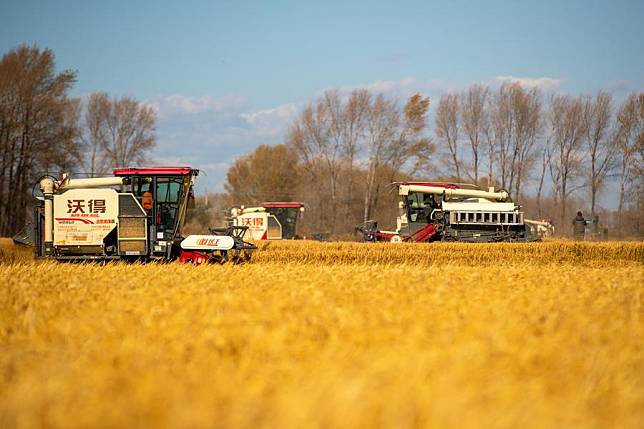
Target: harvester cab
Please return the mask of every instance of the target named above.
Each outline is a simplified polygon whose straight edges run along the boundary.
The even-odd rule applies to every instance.
[[[191,235],[185,238],[182,233],[188,207],[194,202],[193,187],[198,170],[187,167],[158,167],[154,168],[128,168],[114,170],[112,177],[75,179],[65,176],[60,180],[45,176],[39,183],[43,196],[35,207],[34,226],[34,244],[36,257],[77,260],[90,259],[179,260],[186,262],[202,263],[211,261],[224,262],[231,258],[247,258],[249,251],[256,247],[242,240],[247,228],[235,228],[225,231],[220,235]]]
[[[370,223],[360,228],[366,241],[405,241],[418,242],[441,241],[483,242],[512,241],[530,241],[534,239],[525,224],[520,206],[510,201],[509,194],[505,191],[496,191],[492,188],[484,190],[474,185],[436,182],[400,182],[393,184],[397,187],[399,198],[399,212],[396,231],[379,231]]]
[[[255,207],[235,207],[229,210],[229,225],[234,226],[248,227],[251,236],[255,240],[287,240],[299,238],[297,231],[297,225],[305,209],[303,203],[299,202],[267,202]]]

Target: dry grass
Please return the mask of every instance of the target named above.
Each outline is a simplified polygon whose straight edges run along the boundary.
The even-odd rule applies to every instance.
[[[19,245],[14,244],[13,240],[9,238],[4,238],[0,237],[0,264],[15,263],[22,261],[27,261],[33,259],[33,249],[27,246]]]
[[[0,427],[418,427],[640,427],[644,417],[644,272],[642,243],[582,244],[555,242],[524,245],[425,245],[379,246],[357,244],[273,243],[255,253],[253,263],[240,266],[125,265],[35,263],[17,254],[0,262]]]

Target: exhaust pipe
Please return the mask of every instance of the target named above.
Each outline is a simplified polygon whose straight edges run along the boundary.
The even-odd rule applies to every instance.
[[[49,254],[53,246],[53,196],[55,183],[53,179],[47,177],[40,180],[40,188],[44,196],[44,223],[43,227],[44,239],[44,244],[45,254]]]

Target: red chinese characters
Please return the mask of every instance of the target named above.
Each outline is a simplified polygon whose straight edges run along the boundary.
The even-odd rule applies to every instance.
[[[96,214],[101,213],[106,213],[106,200],[102,199],[85,200],[77,199],[67,200],[67,213],[74,214],[81,214],[92,213]]]
[[[91,213],[105,213],[106,211],[106,207],[105,200],[103,199],[98,199],[94,200],[89,200],[88,203],[88,207]]]
[[[67,213],[85,213],[84,208],[85,205],[84,200],[67,200],[67,205],[68,209]]]
[[[263,218],[242,218],[242,226],[247,226],[251,227],[255,226],[259,226],[259,227],[263,226]]]

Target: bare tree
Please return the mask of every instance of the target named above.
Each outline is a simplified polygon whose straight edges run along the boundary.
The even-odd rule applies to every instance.
[[[439,100],[437,108],[435,120],[436,134],[438,141],[443,144],[443,153],[446,149],[447,158],[447,163],[450,167],[450,171],[458,178],[461,178],[461,163],[458,145],[459,132],[460,126],[458,95],[453,94],[442,95]]]
[[[310,182],[315,188],[318,195],[325,193],[327,189],[329,193],[329,200],[326,205],[326,210],[319,208],[321,213],[325,213],[322,225],[331,232],[335,231],[337,218],[339,178],[344,154],[341,140],[337,138],[339,134],[333,135],[331,112],[328,106],[330,98],[334,97],[333,93],[328,92],[319,99],[315,105],[309,105],[304,109],[291,127],[286,139],[287,143],[299,157],[305,171],[309,176]]]
[[[534,154],[534,150],[543,128],[543,124],[541,102],[541,94],[537,88],[532,88],[531,90],[522,92],[519,102],[518,109],[519,120],[517,120],[518,128],[517,133],[516,150],[518,154],[515,164],[515,174],[514,179],[515,187],[514,194],[517,198],[521,198],[522,185],[530,175],[535,159]]]
[[[497,156],[497,145],[494,121],[494,97],[490,95],[487,97],[487,101],[485,105],[485,120],[482,124],[483,126],[482,130],[484,138],[484,143],[485,151],[487,154],[487,185],[491,186],[495,185],[496,181],[494,177],[495,173],[495,160]]]
[[[99,120],[104,128],[102,132],[103,139],[102,150],[109,167],[125,167],[135,164],[141,164],[146,162],[149,150],[155,145],[155,127],[156,115],[151,106],[147,106],[130,97],[111,100],[109,108],[101,112],[106,116]]]
[[[371,101],[371,95],[369,91],[365,89],[357,89],[352,92],[346,104],[344,111],[344,150],[348,165],[347,178],[347,186],[345,198],[345,220],[351,219],[351,213],[354,199],[355,187],[355,160],[359,152],[361,140],[364,136],[364,131]]]
[[[533,167],[534,159],[534,150],[542,129],[541,95],[537,88],[525,89],[518,83],[502,85],[495,96],[490,109],[490,127],[483,130],[491,150],[496,149],[498,171],[501,187],[508,189],[516,198],[520,196],[524,181],[528,178]],[[490,168],[493,162],[490,158],[489,164]],[[491,177],[492,168],[488,172]],[[495,147],[492,149],[492,141]]]
[[[369,220],[375,192],[374,188],[376,181],[376,174],[384,159],[386,157],[387,147],[395,138],[400,122],[400,118],[398,110],[394,102],[386,99],[383,95],[378,95],[371,106],[366,127],[366,148],[368,159],[366,186],[364,198],[364,202],[363,223]]]
[[[491,128],[493,135],[493,139],[488,137],[488,141],[494,141],[495,150],[497,157],[497,180],[500,184],[502,188],[507,188],[510,174],[513,133],[515,128],[514,121],[514,116],[512,113],[512,93],[510,84],[503,84],[496,93],[490,111]]]
[[[644,143],[644,93],[631,93],[619,108],[617,116],[617,138],[619,165],[619,199],[618,212],[620,228],[623,228],[622,221],[622,215],[625,204],[626,187],[630,180],[634,178],[639,182],[637,187],[641,187],[642,176],[638,172],[638,164],[640,168],[639,172],[641,173],[641,158],[638,162],[638,156],[642,155]]]
[[[556,95],[551,98],[549,113],[549,123],[551,131],[552,147],[551,163],[549,167],[553,184],[555,200],[560,203],[561,210],[560,215],[561,225],[565,225],[566,217],[566,209],[569,196],[576,190],[575,181],[581,175],[582,164],[584,155],[582,144],[586,132],[583,119],[583,102],[581,98],[574,98],[564,95]]]
[[[395,100],[380,95],[374,98],[366,89],[354,90],[347,98],[336,90],[326,91],[315,103],[306,107],[292,125],[286,139],[288,145],[296,153],[307,176],[309,203],[318,215],[319,227],[332,233],[339,230],[346,230],[349,222],[355,225],[355,213],[360,209],[359,217],[368,219],[377,205],[382,183],[393,180],[400,171],[413,171],[424,165],[432,150],[431,142],[423,136],[429,100],[417,94],[411,97],[402,110]],[[364,190],[362,204],[356,204],[355,194],[358,189]],[[346,189],[346,197],[341,199],[343,189]],[[337,219],[340,212],[344,213],[343,219]]]
[[[377,97],[371,107],[366,132],[366,141],[368,156],[368,165],[363,217],[363,223],[370,219],[373,208],[377,205],[379,194],[377,183],[377,175],[381,167],[390,172],[387,182],[394,180],[393,174],[406,169],[405,165],[411,161],[415,161],[408,171],[412,173],[425,163],[433,150],[433,146],[428,138],[423,137],[423,132],[426,126],[426,117],[429,106],[429,98],[416,94],[409,98],[403,109],[402,115],[395,101],[386,99],[381,94]]]
[[[482,151],[485,133],[488,129],[487,122],[488,121],[486,109],[489,96],[489,88],[476,83],[468,89],[465,93],[461,95],[460,110],[462,121],[462,127],[469,141],[471,151],[472,165],[467,173],[470,179],[475,183],[479,183],[479,171],[482,155]]]
[[[42,174],[57,173],[69,167],[80,155],[78,144],[78,102],[66,97],[76,78],[76,73],[68,70],[56,74],[54,53],[50,50],[33,47],[21,46],[4,54],[0,62],[0,235],[12,235],[23,226],[32,186]]]
[[[413,175],[426,168],[435,149],[433,142],[428,138],[424,136],[424,132],[427,126],[427,116],[430,101],[428,97],[424,97],[417,92],[408,99],[403,109],[401,127],[397,138],[389,148],[386,160],[386,165],[393,171],[397,171],[404,170],[408,173]],[[404,167],[408,162],[413,160],[415,162],[407,168]]]
[[[596,215],[596,200],[605,183],[607,176],[613,167],[613,162],[616,152],[617,147],[611,139],[612,98],[608,93],[601,91],[594,97],[588,97],[584,102],[583,120],[586,133],[585,139],[588,151],[588,160],[590,169],[587,173],[590,187],[591,205],[591,211],[592,215]]]
[[[542,208],[542,201],[544,186],[545,178],[548,167],[551,161],[551,154],[550,141],[548,138],[543,144],[540,152],[539,157],[541,161],[539,177],[537,189],[536,200],[538,215],[540,219],[543,217]]]
[[[100,176],[106,174],[109,168],[109,162],[103,149],[109,145],[107,131],[107,119],[110,114],[111,106],[111,101],[106,93],[91,93],[88,99],[83,118],[83,128],[82,139],[86,154],[84,161],[85,171],[90,177]]]

